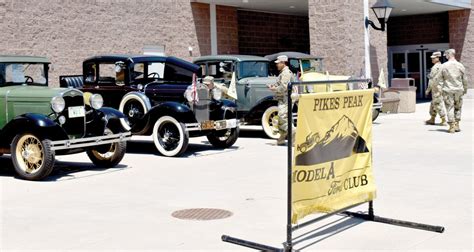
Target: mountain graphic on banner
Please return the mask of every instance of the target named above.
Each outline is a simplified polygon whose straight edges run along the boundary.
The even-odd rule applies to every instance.
[[[365,153],[369,151],[366,145],[366,141],[360,136],[355,125],[351,119],[344,115],[338,122],[331,127],[331,129],[327,131],[324,138],[307,151],[296,156],[296,165],[313,165],[345,158],[350,156],[355,153]]]

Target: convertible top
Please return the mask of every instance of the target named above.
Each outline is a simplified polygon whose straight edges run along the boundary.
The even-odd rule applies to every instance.
[[[84,60],[84,64],[92,62],[115,62],[120,61],[132,63],[145,62],[161,62],[170,63],[184,68],[196,72],[199,68],[199,66],[184,60],[175,57],[147,55],[138,55],[116,54],[112,54],[110,55],[100,55],[91,57]]]
[[[278,56],[282,55],[286,55],[289,59],[324,59],[321,57],[319,57],[312,55],[299,52],[294,52],[288,51],[286,52],[281,52],[269,55],[266,55],[265,58],[270,59],[268,60],[272,61],[276,60]]]

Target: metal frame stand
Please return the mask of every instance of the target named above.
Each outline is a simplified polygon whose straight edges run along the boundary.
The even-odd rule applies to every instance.
[[[264,251],[275,251],[288,252],[295,251],[293,247],[293,232],[299,229],[315,223],[334,215],[340,214],[369,221],[377,222],[411,228],[434,232],[443,233],[445,228],[441,226],[437,226],[387,218],[375,216],[373,206],[373,201],[368,202],[368,214],[346,211],[348,210],[366,203],[366,202],[359,203],[321,216],[303,223],[294,226],[291,221],[292,215],[292,165],[293,159],[292,146],[293,138],[292,133],[293,127],[292,123],[288,123],[288,128],[287,169],[287,210],[286,241],[283,248],[278,248],[254,242],[233,237],[225,235],[221,237],[222,241],[253,249]],[[368,83],[372,81],[369,79],[357,79],[353,80],[342,80],[322,81],[300,82],[293,82],[288,84],[288,121],[293,122],[293,114],[292,93],[293,85],[322,85],[348,83]]]

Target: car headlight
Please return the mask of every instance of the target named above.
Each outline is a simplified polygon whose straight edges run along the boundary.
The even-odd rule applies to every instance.
[[[103,97],[99,94],[92,94],[90,98],[90,105],[92,108],[97,110],[103,107],[103,102],[104,104]]]
[[[51,102],[51,106],[52,110],[56,113],[58,113],[62,112],[65,108],[65,100],[60,96],[56,96],[52,98]]]
[[[218,89],[220,88],[215,88],[212,90],[212,94],[214,99],[219,101],[220,100],[222,99],[222,92],[223,94],[222,90]]]

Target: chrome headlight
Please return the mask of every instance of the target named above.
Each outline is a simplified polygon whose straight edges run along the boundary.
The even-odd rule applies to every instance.
[[[51,107],[52,109],[55,113],[59,113],[63,111],[65,108],[65,100],[60,96],[57,96],[53,97],[50,103],[51,103]]]
[[[90,105],[92,108],[97,110],[103,107],[103,102],[104,104],[103,97],[99,94],[92,94],[90,98]]]
[[[212,90],[212,94],[214,99],[219,101],[220,100],[222,99],[222,92],[223,94],[222,90],[218,89],[220,88],[215,88]]]

